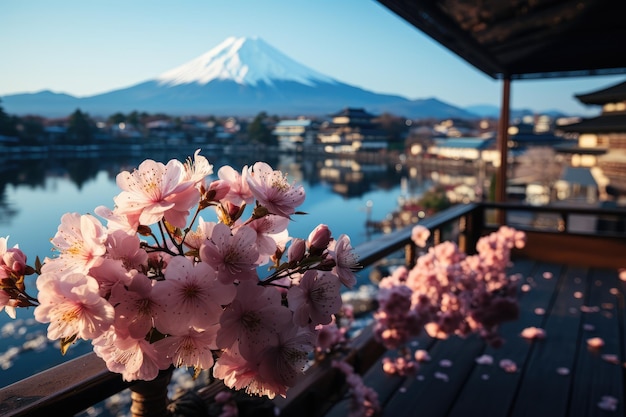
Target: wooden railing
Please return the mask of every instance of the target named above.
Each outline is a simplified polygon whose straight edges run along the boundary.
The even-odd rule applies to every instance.
[[[500,226],[496,219],[505,218],[508,225],[527,232],[528,245],[516,255],[574,264],[579,263],[617,268],[626,267],[626,235],[624,228],[626,209],[596,209],[564,207],[537,207],[503,203],[472,203],[455,206],[419,222],[431,230],[434,244],[447,240],[456,241],[462,250],[472,254],[477,239]],[[90,353],[0,389],[0,416],[30,416],[73,415],[127,388],[133,390],[133,416],[148,415],[154,412],[143,410],[140,406],[145,403],[150,407],[147,395],[134,383],[124,382],[119,374],[110,373],[101,359]],[[340,377],[326,362],[310,368],[301,382],[290,390],[287,398],[275,400],[282,416],[319,416],[323,411],[321,404],[328,403],[328,399],[339,393]],[[415,258],[415,247],[411,241],[411,227],[363,243],[355,249],[363,266],[369,267],[390,256],[404,253],[406,264],[411,265]],[[368,368],[385,350],[373,339],[371,329],[366,329],[353,340],[344,359],[355,366],[356,370]],[[152,402],[162,407],[165,401],[156,397]]]

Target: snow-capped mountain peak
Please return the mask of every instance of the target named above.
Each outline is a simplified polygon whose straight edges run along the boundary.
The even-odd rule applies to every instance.
[[[293,81],[308,85],[313,85],[317,82],[336,83],[334,79],[317,72],[293,60],[259,38],[229,37],[219,45],[202,55],[178,67],[161,74],[156,80],[162,85],[170,86],[194,83],[204,85],[214,80],[231,80],[239,84],[256,85],[261,82],[271,85],[274,80]]]

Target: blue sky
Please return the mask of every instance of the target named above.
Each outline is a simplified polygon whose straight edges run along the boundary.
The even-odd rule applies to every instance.
[[[216,46],[229,36],[258,36],[295,60],[341,81],[377,92],[399,94],[412,99],[435,97],[454,105],[500,104],[501,83],[486,76],[399,18],[374,0],[166,0],[1,0],[0,9],[0,96],[20,92],[33,92],[45,89],[80,96],[90,95],[128,86],[147,80],[196,57]],[[609,86],[624,80],[626,76],[597,76],[559,80],[517,81],[512,82],[511,100],[513,108],[530,108],[537,111],[557,109],[573,114],[593,115],[599,112],[598,107],[587,107],[578,103],[573,96]]]

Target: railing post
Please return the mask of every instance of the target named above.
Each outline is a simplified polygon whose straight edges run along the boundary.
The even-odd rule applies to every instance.
[[[416,246],[413,242],[409,243],[405,246],[405,264],[409,269],[414,267],[416,263],[416,259],[417,253]]]
[[[568,224],[567,220],[569,215],[565,212],[560,212],[558,224],[557,229],[560,232],[566,232],[568,229]]]
[[[162,371],[156,379],[149,381],[140,381],[130,387],[132,403],[130,409],[132,417],[167,417],[171,415],[167,407],[169,403],[168,392],[168,386],[170,382],[173,370],[171,368],[165,371]]]
[[[481,233],[485,226],[485,209],[482,204],[478,204],[473,210],[466,215],[465,228],[464,236],[465,235],[464,247],[459,247],[468,254],[474,254],[475,252],[476,243],[481,236]]]
[[[441,225],[433,230],[433,245],[437,245],[441,243],[441,233],[442,233],[441,229],[446,225],[444,224],[445,225]]]

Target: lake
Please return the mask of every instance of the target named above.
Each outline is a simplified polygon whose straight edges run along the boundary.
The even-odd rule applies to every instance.
[[[172,158],[183,160],[192,155],[194,149],[164,151],[147,151],[143,153],[104,155],[96,153],[73,158],[54,154],[3,160],[0,167],[0,236],[9,237],[9,246],[19,245],[28,257],[29,264],[34,264],[36,255],[43,258],[52,254],[50,240],[55,234],[62,215],[67,212],[90,213],[100,204],[113,208],[113,197],[120,192],[115,183],[115,176],[122,170],[132,170],[148,157],[165,163]],[[312,229],[320,223],[326,223],[335,236],[344,233],[349,235],[354,246],[373,238],[379,232],[367,226],[368,222],[382,220],[397,208],[399,199],[418,196],[432,186],[433,173],[415,175],[400,164],[381,162],[363,162],[350,159],[312,158],[293,155],[253,155],[202,152],[214,166],[215,173],[222,165],[229,165],[238,170],[259,160],[267,162],[273,167],[287,173],[289,179],[305,186],[306,198],[299,210],[309,214],[296,216],[289,228],[291,236],[306,238]],[[74,345],[64,357],[57,347],[46,340],[46,326],[33,321],[32,309],[20,309],[17,320],[11,320],[4,312],[0,312],[0,386],[5,386],[67,360],[91,351],[91,344],[84,342]],[[359,273],[359,284],[369,284],[368,270]],[[203,218],[208,221],[216,220],[211,213],[203,212]],[[29,288],[35,290],[34,277],[30,277]]]

